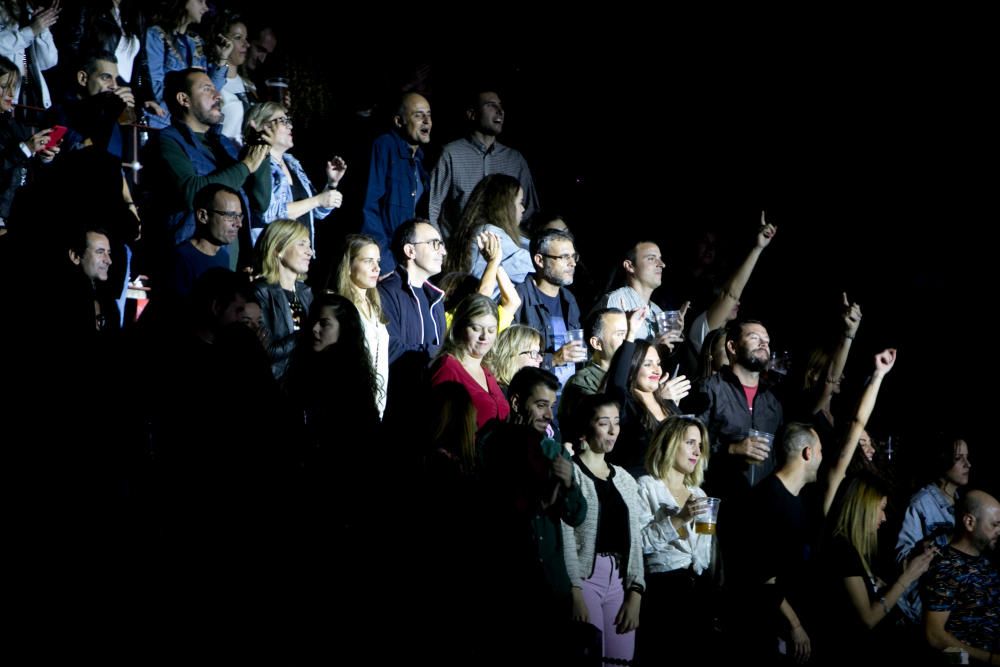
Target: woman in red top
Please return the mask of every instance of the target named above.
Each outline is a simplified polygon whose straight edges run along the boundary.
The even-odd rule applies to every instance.
[[[462,385],[468,391],[476,411],[477,428],[481,429],[491,419],[506,420],[510,410],[509,405],[495,378],[482,362],[496,340],[498,324],[498,313],[496,304],[486,296],[475,294],[468,297],[459,304],[439,354],[432,366],[432,385],[448,382],[455,382]]]

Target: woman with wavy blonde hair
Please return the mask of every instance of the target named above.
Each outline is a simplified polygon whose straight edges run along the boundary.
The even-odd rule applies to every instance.
[[[541,334],[533,328],[525,325],[512,325],[500,333],[495,344],[486,357],[484,363],[495,376],[498,383],[505,392],[512,378],[517,371],[526,366],[540,367],[543,356],[541,352]]]
[[[649,659],[651,664],[695,662],[711,624],[708,602],[700,589],[712,559],[712,535],[697,533],[694,524],[695,516],[704,511],[706,494],[701,489],[709,446],[708,430],[700,420],[689,416],[670,416],[659,425],[651,438],[645,459],[648,474],[638,479],[642,513],[640,520],[646,571],[646,592],[641,603],[645,628],[672,628],[668,636],[683,637],[681,642],[668,641],[662,632],[639,634],[639,649],[645,663]],[[684,615],[677,615],[676,609],[684,609]]]

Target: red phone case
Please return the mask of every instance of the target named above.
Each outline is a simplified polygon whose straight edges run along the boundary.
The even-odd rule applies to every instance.
[[[48,137],[48,141],[46,144],[46,148],[57,145],[68,131],[67,127],[59,125],[55,125]]]

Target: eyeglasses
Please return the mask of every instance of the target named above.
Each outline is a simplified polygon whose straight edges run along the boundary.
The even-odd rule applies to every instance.
[[[244,218],[244,214],[241,212],[234,212],[212,209],[212,212],[224,218],[228,222],[233,222],[242,221]]]
[[[580,258],[580,253],[574,253],[572,254],[565,254],[557,256],[549,255],[544,253],[542,256],[553,260],[557,260],[565,262],[569,262],[571,259],[574,263],[578,263]]]
[[[427,244],[431,246],[432,250],[437,251],[444,247],[444,242],[440,239],[431,239],[433,240],[411,242],[412,245]]]
[[[293,128],[293,120],[291,116],[284,116],[271,119],[271,123],[284,125],[289,128]]]
[[[536,360],[542,359],[543,355],[540,351],[534,350],[526,350],[518,353],[520,357],[520,355],[528,355],[531,359]]]

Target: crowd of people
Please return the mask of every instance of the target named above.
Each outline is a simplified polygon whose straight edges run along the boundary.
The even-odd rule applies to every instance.
[[[963,652],[978,663],[1000,665],[1000,576],[993,558],[1000,532],[1000,504],[972,475],[975,450],[960,432],[926,435],[928,477],[920,488],[895,469],[866,428],[898,356],[892,347],[852,363],[867,377],[856,397],[840,394],[863,310],[845,294],[814,333],[823,343],[792,373],[772,347],[767,325],[739,311],[755,269],[781,237],[764,215],[739,227],[744,248],[728,265],[703,249],[703,262],[667,286],[667,228],[656,240],[615,232],[616,272],[605,283],[586,269],[577,243],[597,225],[548,213],[524,153],[499,141],[506,120],[501,91],[477,85],[466,95],[466,133],[432,152],[431,94],[417,85],[400,89],[386,129],[370,143],[367,163],[349,163],[333,147],[316,172],[294,156],[296,97],[274,65],[279,35],[269,26],[203,0],[41,2],[0,0],[0,245],[6,312],[5,348],[46,362],[11,377],[8,424],[29,422],[44,446],[12,438],[19,488],[59,518],[45,529],[24,520],[26,534],[47,533],[44,543],[93,544],[59,579],[79,584],[95,571],[123,588],[138,580],[143,609],[226,595],[226,608],[253,608],[245,577],[254,576],[266,605],[320,600],[360,616],[324,630],[361,655],[409,651],[446,664],[661,664],[671,660],[753,660],[823,664],[943,661],[942,653]],[[421,617],[431,595],[446,603],[447,618]]]

